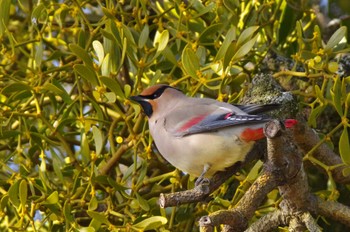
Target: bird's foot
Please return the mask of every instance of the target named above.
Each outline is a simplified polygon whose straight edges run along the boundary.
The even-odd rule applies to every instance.
[[[199,186],[200,185],[209,185],[210,183],[210,179],[204,177],[206,173],[207,173],[211,166],[210,164],[206,164],[205,166],[204,164],[203,170],[200,176],[199,176],[195,182],[195,187]]]
[[[210,184],[210,180],[211,179],[207,178],[200,176],[200,178],[199,176],[195,182],[195,187],[202,185],[208,185]]]

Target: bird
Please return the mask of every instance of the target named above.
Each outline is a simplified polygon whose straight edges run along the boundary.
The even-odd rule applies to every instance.
[[[148,118],[149,130],[157,148],[161,155],[172,165],[182,171],[198,178],[197,180],[212,177],[217,171],[222,171],[238,162],[243,162],[256,141],[264,138],[263,130],[264,124],[272,118],[262,113],[279,108],[279,104],[253,105],[234,105],[209,98],[188,97],[180,89],[164,84],[156,84],[144,90],[138,95],[129,98],[139,104]],[[291,119],[286,123],[286,127],[292,127],[296,122],[296,120]]]

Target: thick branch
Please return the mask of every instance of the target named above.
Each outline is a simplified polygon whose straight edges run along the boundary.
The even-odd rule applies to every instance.
[[[318,209],[318,213],[326,217],[331,218],[344,224],[350,227],[350,207],[344,205],[334,201],[326,201],[318,197],[317,199]]]

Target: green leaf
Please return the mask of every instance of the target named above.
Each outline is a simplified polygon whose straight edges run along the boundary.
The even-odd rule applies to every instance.
[[[81,227],[79,230],[79,232],[96,232],[96,229],[93,227]]]
[[[77,64],[73,66],[73,69],[82,77],[87,81],[91,83],[92,85],[97,86],[99,85],[98,82],[96,74],[93,69],[87,66],[81,64]]]
[[[89,203],[88,210],[92,211],[97,209],[98,205],[98,202],[96,197],[94,196],[93,195]]]
[[[13,184],[10,186],[12,187],[10,187],[8,192],[10,201],[15,207],[19,207],[21,203],[19,199],[19,188],[20,182],[19,180],[17,181]]]
[[[257,35],[254,37],[246,43],[240,47],[232,58],[232,61],[236,61],[244,57],[253,47],[256,41],[257,41],[258,35]]]
[[[213,10],[217,5],[213,2],[210,3],[205,6],[198,1],[197,4],[194,4],[197,6],[196,10],[198,13],[192,16],[194,19],[202,16],[203,15],[209,13],[207,12],[212,12]]]
[[[149,38],[149,28],[148,24],[145,24],[144,27],[141,32],[140,35],[138,43],[138,46],[140,49],[144,47],[146,43]]]
[[[117,95],[113,92],[106,92],[108,93],[104,93],[104,97],[107,99],[107,103],[115,103],[117,99],[116,96]]]
[[[186,46],[182,54],[182,61],[183,67],[186,73],[190,75],[191,77],[196,78],[197,78],[197,72],[200,69],[199,60],[197,56],[193,50],[187,46]]]
[[[96,150],[96,155],[99,155],[101,153],[103,146],[103,136],[100,130],[101,129],[99,129],[95,126],[92,127],[93,136],[95,144]]]
[[[57,191],[53,191],[55,192],[51,193],[43,203],[46,204],[54,204],[58,203],[59,197],[59,195]]]
[[[48,89],[60,96],[67,104],[70,104],[74,101],[70,98],[72,97],[67,93],[66,89],[62,86],[62,84],[59,80],[55,79],[53,79],[52,82],[53,85],[57,88],[61,90],[62,91],[59,91],[56,89],[52,87],[49,87]]]
[[[214,40],[214,36],[213,35],[217,33],[222,29],[223,25],[222,23],[217,23],[219,24],[215,24],[211,25],[204,30],[200,35],[198,41],[201,43],[207,42],[209,40]]]
[[[223,2],[224,6],[232,12],[236,12],[237,8],[241,5],[240,4],[238,0],[223,0]]]
[[[25,208],[27,200],[28,192],[28,190],[27,181],[23,179],[20,183],[19,188],[19,196],[22,207],[23,208]]]
[[[35,7],[32,12],[31,18],[31,22],[35,25],[37,26],[39,22],[44,22],[46,19],[47,15],[45,5],[42,3],[41,3]]]
[[[91,42],[89,41],[90,33],[86,30],[84,29],[86,28],[79,28],[78,31],[78,41],[77,46],[81,48],[85,48],[87,44],[87,42]],[[89,57],[90,61],[91,59],[91,65],[92,63],[92,58]],[[86,63],[85,63],[86,65],[88,64]],[[83,61],[85,62],[84,59]],[[87,52],[86,54],[88,54]],[[90,47],[90,44],[89,45]]]
[[[40,67],[43,59],[43,44],[41,40],[35,47],[35,62],[38,67]]]
[[[258,176],[261,169],[263,165],[263,162],[259,160],[250,171],[246,178],[246,182],[247,181],[251,183],[255,181],[255,180]]]
[[[71,206],[69,202],[70,199],[69,198],[66,202],[65,200],[65,203],[63,207],[63,214],[65,218],[66,223],[70,223],[74,222],[75,219],[74,218],[72,214]]]
[[[153,216],[151,217],[146,219],[133,225],[133,227],[138,229],[145,230],[154,230],[167,223],[167,218],[159,216]]]
[[[78,45],[74,44],[69,44],[69,48],[74,54],[75,55],[81,59],[85,64],[86,65],[92,68],[93,66],[93,64],[92,59],[84,49]]]
[[[315,85],[314,87],[315,93],[319,101],[323,103],[326,103],[326,101],[320,88],[318,85]]]
[[[107,218],[105,214],[103,213],[96,212],[94,211],[88,210],[87,213],[90,217],[98,221],[107,225],[111,224],[110,223]]]
[[[100,79],[104,85],[112,91],[118,96],[124,99],[125,97],[125,96],[119,83],[115,80],[111,78],[103,76],[101,76]]]
[[[168,47],[166,47],[163,51],[163,53],[162,53],[166,59],[170,61],[173,65],[177,65],[178,63],[176,58],[174,54],[170,48]],[[156,58],[155,56],[154,58]]]
[[[129,187],[126,187],[119,184],[112,179],[113,178],[108,177],[107,179],[109,184],[117,191],[124,191],[130,189]]]
[[[217,61],[223,58],[225,55],[227,51],[227,50],[232,42],[236,37],[236,27],[231,27],[228,31],[222,44],[214,60],[215,61]]]
[[[121,32],[122,32],[124,36],[123,38],[126,38],[128,42],[129,46],[128,48],[131,53],[135,53],[137,52],[136,47],[137,49],[136,44],[134,38],[130,30],[130,28],[123,24],[122,23],[122,28]]]
[[[61,182],[62,183],[64,183],[64,180],[63,175],[61,169],[63,167],[63,163],[62,161],[57,155],[54,151],[55,150],[51,150],[53,162],[52,161],[54,171],[56,175]]]
[[[104,51],[104,50],[103,46],[101,42],[97,40],[94,40],[92,43],[93,47],[98,58],[99,64],[100,65],[101,65],[105,56]]]
[[[6,29],[9,19],[11,3],[11,0],[0,0],[0,37],[1,37],[6,33],[7,27]]]
[[[143,198],[137,193],[135,191],[135,194],[137,198],[137,200],[140,206],[143,210],[148,211],[150,210],[150,207],[147,201]]]
[[[344,128],[344,129],[340,137],[339,144],[339,149],[340,155],[342,159],[345,164],[350,165],[350,142],[348,134],[348,129],[345,125]]]
[[[28,85],[24,83],[19,82],[15,82],[15,83],[10,84],[4,87],[2,91],[2,95],[3,93],[4,95],[19,91],[28,90],[32,90],[31,86]]]
[[[7,206],[9,202],[9,196],[7,195],[3,195],[0,202],[0,211],[4,212],[6,207],[7,207]]]
[[[63,89],[63,90],[55,85],[50,83],[45,83],[43,87],[40,89],[45,90],[51,92],[60,97],[68,104],[72,102],[71,98],[70,97],[67,92]],[[59,84],[58,82],[57,84]]]
[[[90,151],[88,139],[86,133],[82,132],[81,135],[81,152],[80,150],[84,163],[88,163],[89,162],[91,158],[90,153],[92,151]]]
[[[328,41],[324,49],[325,49],[326,52],[332,51],[346,35],[347,33],[347,28],[346,26],[342,26],[334,33]]]
[[[330,93],[332,96],[332,102],[337,112],[340,116],[343,116],[342,102],[341,97],[342,99],[341,93],[342,95],[341,88],[341,82],[339,76],[336,76],[334,80],[334,83],[330,91]]]
[[[128,98],[130,96],[131,90],[131,86],[127,84],[125,84],[124,87],[124,92],[126,97]]]
[[[242,45],[246,43],[251,39],[254,34],[259,28],[259,26],[252,26],[247,28],[241,33],[241,34],[238,39],[236,44],[237,48],[242,46]]]
[[[281,5],[281,9],[283,9],[283,11],[281,15],[279,20],[280,24],[278,28],[277,37],[277,44],[283,45],[287,39],[287,37],[292,34],[291,33],[294,29],[298,20],[302,18],[304,12],[300,11],[295,11],[294,6],[290,6],[287,1],[283,1]]]
[[[323,112],[326,107],[326,106],[322,104],[323,105],[320,105],[312,109],[310,115],[308,119],[308,123],[311,127],[315,127],[317,126],[317,122],[316,121],[319,115]]]

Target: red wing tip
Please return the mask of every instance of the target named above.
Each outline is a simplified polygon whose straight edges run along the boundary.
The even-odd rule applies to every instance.
[[[286,119],[284,122],[286,128],[291,128],[299,122],[295,119]]]

